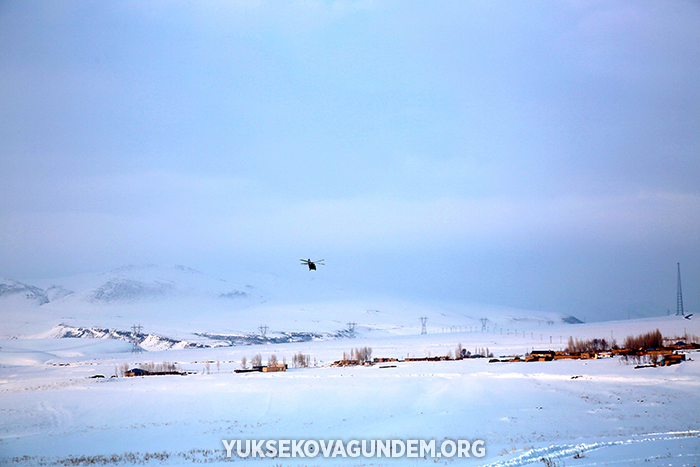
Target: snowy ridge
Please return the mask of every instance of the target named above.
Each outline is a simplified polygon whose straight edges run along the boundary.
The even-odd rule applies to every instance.
[[[197,336],[202,338],[208,342],[195,342],[152,334],[138,333],[113,329],[94,327],[73,327],[62,323],[55,326],[48,331],[35,336],[33,338],[73,339],[77,338],[94,339],[114,339],[135,343],[144,350],[153,351],[219,347],[242,345],[259,345],[319,341],[353,337],[351,333],[347,330],[334,333],[291,332],[283,332],[273,333],[263,336],[256,334],[229,334],[193,333]]]
[[[36,337],[41,338],[53,338],[57,339],[72,338],[103,339],[115,339],[135,343],[144,350],[154,351],[161,350],[176,350],[196,348],[206,348],[212,346],[205,344],[185,341],[157,335],[153,334],[143,334],[113,329],[73,327],[60,324],[43,334]]]

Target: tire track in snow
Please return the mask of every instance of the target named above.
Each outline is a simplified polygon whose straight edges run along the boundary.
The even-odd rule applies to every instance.
[[[38,408],[40,412],[46,414],[49,419],[47,423],[50,427],[48,431],[51,434],[56,434],[64,432],[66,427],[72,422],[72,414],[61,405],[55,405],[44,401],[40,404]]]
[[[700,437],[700,430],[689,430],[680,432],[652,433],[640,436],[633,439],[592,443],[585,443],[561,445],[552,445],[547,447],[532,449],[510,460],[500,461],[484,465],[483,467],[514,467],[541,462],[541,458],[564,458],[571,457],[575,455],[615,446],[671,440],[682,438]]]

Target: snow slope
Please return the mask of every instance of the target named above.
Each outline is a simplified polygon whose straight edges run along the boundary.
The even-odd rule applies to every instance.
[[[116,342],[86,339],[35,340],[17,339],[2,341],[0,355],[10,348],[43,353],[33,365],[11,366],[6,362],[0,368],[0,462],[12,465],[189,465],[195,463],[227,464],[222,439],[445,439],[483,439],[486,443],[485,458],[351,458],[231,459],[236,463],[248,465],[542,465],[545,458],[551,465],[584,466],[598,465],[692,466],[700,461],[700,419],[700,354],[689,353],[691,360],[672,367],[636,369],[617,358],[583,361],[572,360],[525,363],[489,363],[484,359],[441,362],[405,362],[367,367],[335,368],[324,366],[354,347],[371,346],[376,357],[443,355],[460,343],[467,349],[487,346],[502,354],[520,353],[542,341],[536,336],[479,332],[447,332],[422,335],[362,334],[355,339],[149,352],[131,355],[126,348],[89,347],[95,343]],[[260,353],[265,361],[272,354],[289,362],[296,352],[308,353],[319,366],[280,373],[234,373],[242,358]],[[700,334],[697,321],[673,318],[605,323],[605,332],[621,336],[662,328]],[[119,365],[170,361],[198,374],[139,378],[91,379],[94,374],[112,375]],[[603,330],[603,323],[558,328],[580,338]]]

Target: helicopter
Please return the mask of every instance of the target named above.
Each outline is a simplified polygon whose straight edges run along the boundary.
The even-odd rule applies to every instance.
[[[300,259],[302,265],[307,265],[309,269],[309,271],[317,269],[316,265],[324,265],[323,261],[325,261],[323,259],[314,261],[312,261],[309,259]]]

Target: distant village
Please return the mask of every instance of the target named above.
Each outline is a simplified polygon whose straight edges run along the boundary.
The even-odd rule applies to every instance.
[[[442,356],[410,357],[399,358],[391,357],[372,357],[372,348],[366,347],[353,349],[349,352],[344,352],[343,358],[327,366],[333,367],[366,366],[378,365],[380,369],[396,367],[395,363],[403,363],[433,361],[453,361],[471,359],[489,358],[489,363],[514,362],[535,362],[574,359],[586,360],[618,357],[625,363],[640,368],[675,365],[685,361],[687,353],[700,350],[700,340],[695,336],[686,336],[674,339],[664,338],[657,330],[640,336],[626,338],[622,346],[617,346],[616,342],[603,339],[579,340],[570,338],[569,344],[565,350],[533,350],[523,356],[519,355],[495,358],[488,348],[476,349],[473,354],[458,344],[454,353]],[[199,372],[184,371],[176,364],[170,363],[156,364],[150,363],[132,369],[125,365],[114,373],[124,377],[195,374]],[[234,373],[246,373],[261,372],[265,373],[284,372],[290,368],[285,359],[281,364],[275,355],[271,356],[267,365],[263,365],[261,356],[257,353],[251,361],[252,365],[248,368],[245,356],[240,363],[241,367]],[[303,368],[311,366],[310,357],[300,352],[293,357],[292,362],[294,368]],[[205,362],[204,373],[210,373],[210,364],[216,362]]]

